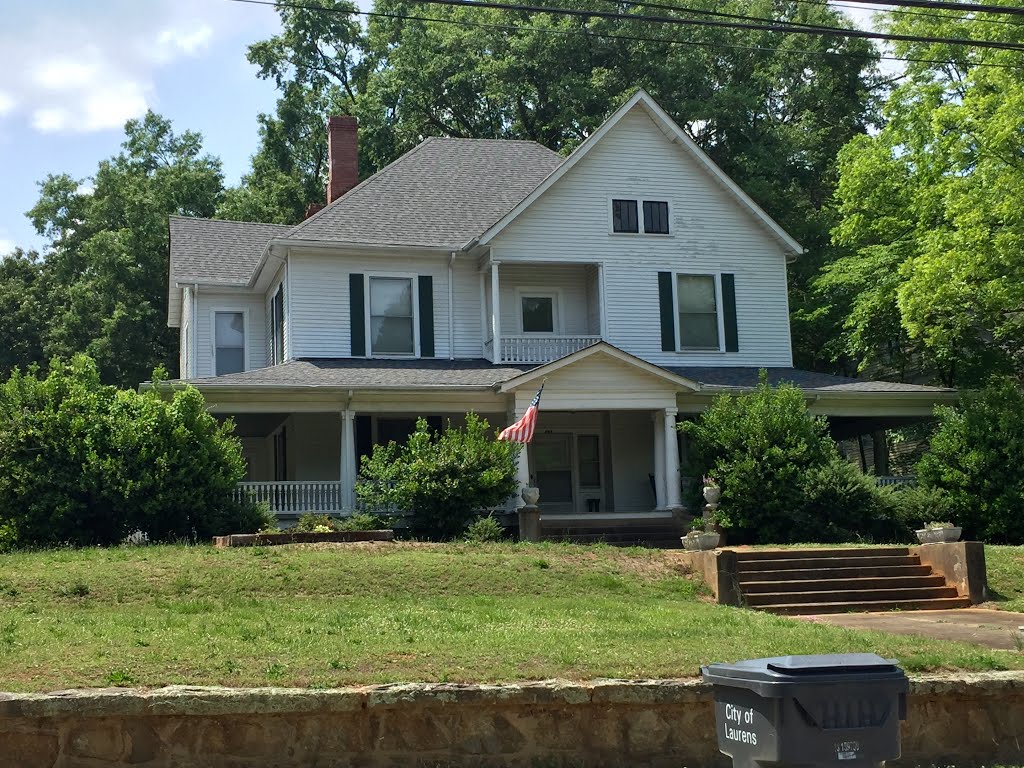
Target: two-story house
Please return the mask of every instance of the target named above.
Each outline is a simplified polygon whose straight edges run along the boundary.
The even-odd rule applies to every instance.
[[[363,182],[357,180],[357,128],[352,117],[329,120],[330,177],[327,207],[295,227],[171,217],[169,324],[180,329],[181,378],[202,390],[215,413],[234,417],[248,458],[250,482],[277,510],[352,509],[358,461],[376,443],[405,437],[419,415],[438,425],[474,409],[499,429],[519,417],[546,378],[536,437],[520,461],[520,482],[539,486],[545,516],[668,515],[682,504],[677,420],[701,412],[716,394],[755,386],[760,368],[805,389],[813,412],[829,415],[837,435],[866,432],[930,415],[935,403],[950,401],[956,393],[935,388],[847,379],[792,369],[786,266],[802,247],[733,182],[646,93],[637,92],[567,158],[532,142],[430,138]]]

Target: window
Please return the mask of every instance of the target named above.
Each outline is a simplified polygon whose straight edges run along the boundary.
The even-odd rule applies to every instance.
[[[624,233],[636,233],[639,231],[638,226],[638,212],[637,201],[632,199],[612,199],[613,232]]]
[[[281,283],[271,302],[272,364],[276,365],[284,362],[284,284]]]
[[[668,203],[663,201],[649,201],[645,200],[643,203],[644,225],[644,232],[654,234],[669,234],[668,208]]]
[[[245,371],[245,317],[242,311],[219,311],[214,313],[215,335],[215,376]]]
[[[679,347],[685,349],[720,349],[717,280],[715,275],[678,274],[676,278],[676,282],[679,337]]]
[[[371,277],[369,281],[370,291],[370,347],[372,355],[404,355],[415,355],[414,306],[413,283],[412,278],[398,277]]]
[[[554,296],[521,296],[522,322],[522,333],[554,333],[555,329],[554,311]]]

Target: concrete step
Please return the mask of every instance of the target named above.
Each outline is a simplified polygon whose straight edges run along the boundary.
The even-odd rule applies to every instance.
[[[737,561],[737,569],[740,574],[755,572],[764,572],[784,570],[813,569],[858,568],[880,566],[905,566],[920,565],[920,558],[915,555],[872,555],[855,557],[810,557]]]
[[[763,611],[782,615],[805,615],[852,612],[881,612],[897,610],[940,610],[971,607],[970,599],[966,597],[957,597],[953,598],[882,601],[836,602],[804,603],[781,603],[758,608]]]
[[[741,582],[742,591],[748,595],[763,593],[815,592],[832,590],[843,592],[878,589],[931,588],[937,587],[942,588],[946,586],[944,578],[938,575],[912,575],[914,576],[865,577],[857,576],[849,578],[827,578],[811,580],[770,580]]]
[[[800,580],[823,580],[865,577],[901,577],[926,576],[932,574],[931,567],[924,565],[901,565],[897,566],[861,566],[830,568],[765,570],[741,572],[738,576],[741,587],[750,582],[775,581],[782,582]]]
[[[890,547],[818,547],[797,549],[793,548],[781,549],[736,550],[737,562],[744,563],[753,561],[815,559],[839,557],[844,558],[861,558],[885,556],[907,556],[911,553],[907,547]]]
[[[955,598],[959,595],[954,587],[940,586],[939,587],[881,588],[858,590],[830,590],[799,592],[777,592],[744,594],[745,602],[751,607],[763,607],[780,604],[891,602]]]

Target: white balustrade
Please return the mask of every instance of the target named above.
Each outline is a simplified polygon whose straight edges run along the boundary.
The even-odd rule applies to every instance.
[[[341,481],[269,481],[267,482],[243,482],[238,484],[235,491],[236,500],[249,499],[258,503],[267,503],[271,511],[275,513],[332,512],[343,512]]]
[[[911,475],[909,476],[879,476],[875,477],[875,482],[877,487],[907,486],[910,487],[916,486],[916,476]]]
[[[544,363],[561,358],[600,341],[600,335],[545,336],[527,335],[501,336],[501,351],[500,362],[505,363]]]

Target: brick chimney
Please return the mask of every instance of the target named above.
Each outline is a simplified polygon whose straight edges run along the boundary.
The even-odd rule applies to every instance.
[[[327,203],[329,204],[357,185],[359,180],[358,173],[357,119],[353,116],[332,116],[327,119],[329,174],[327,188]]]

